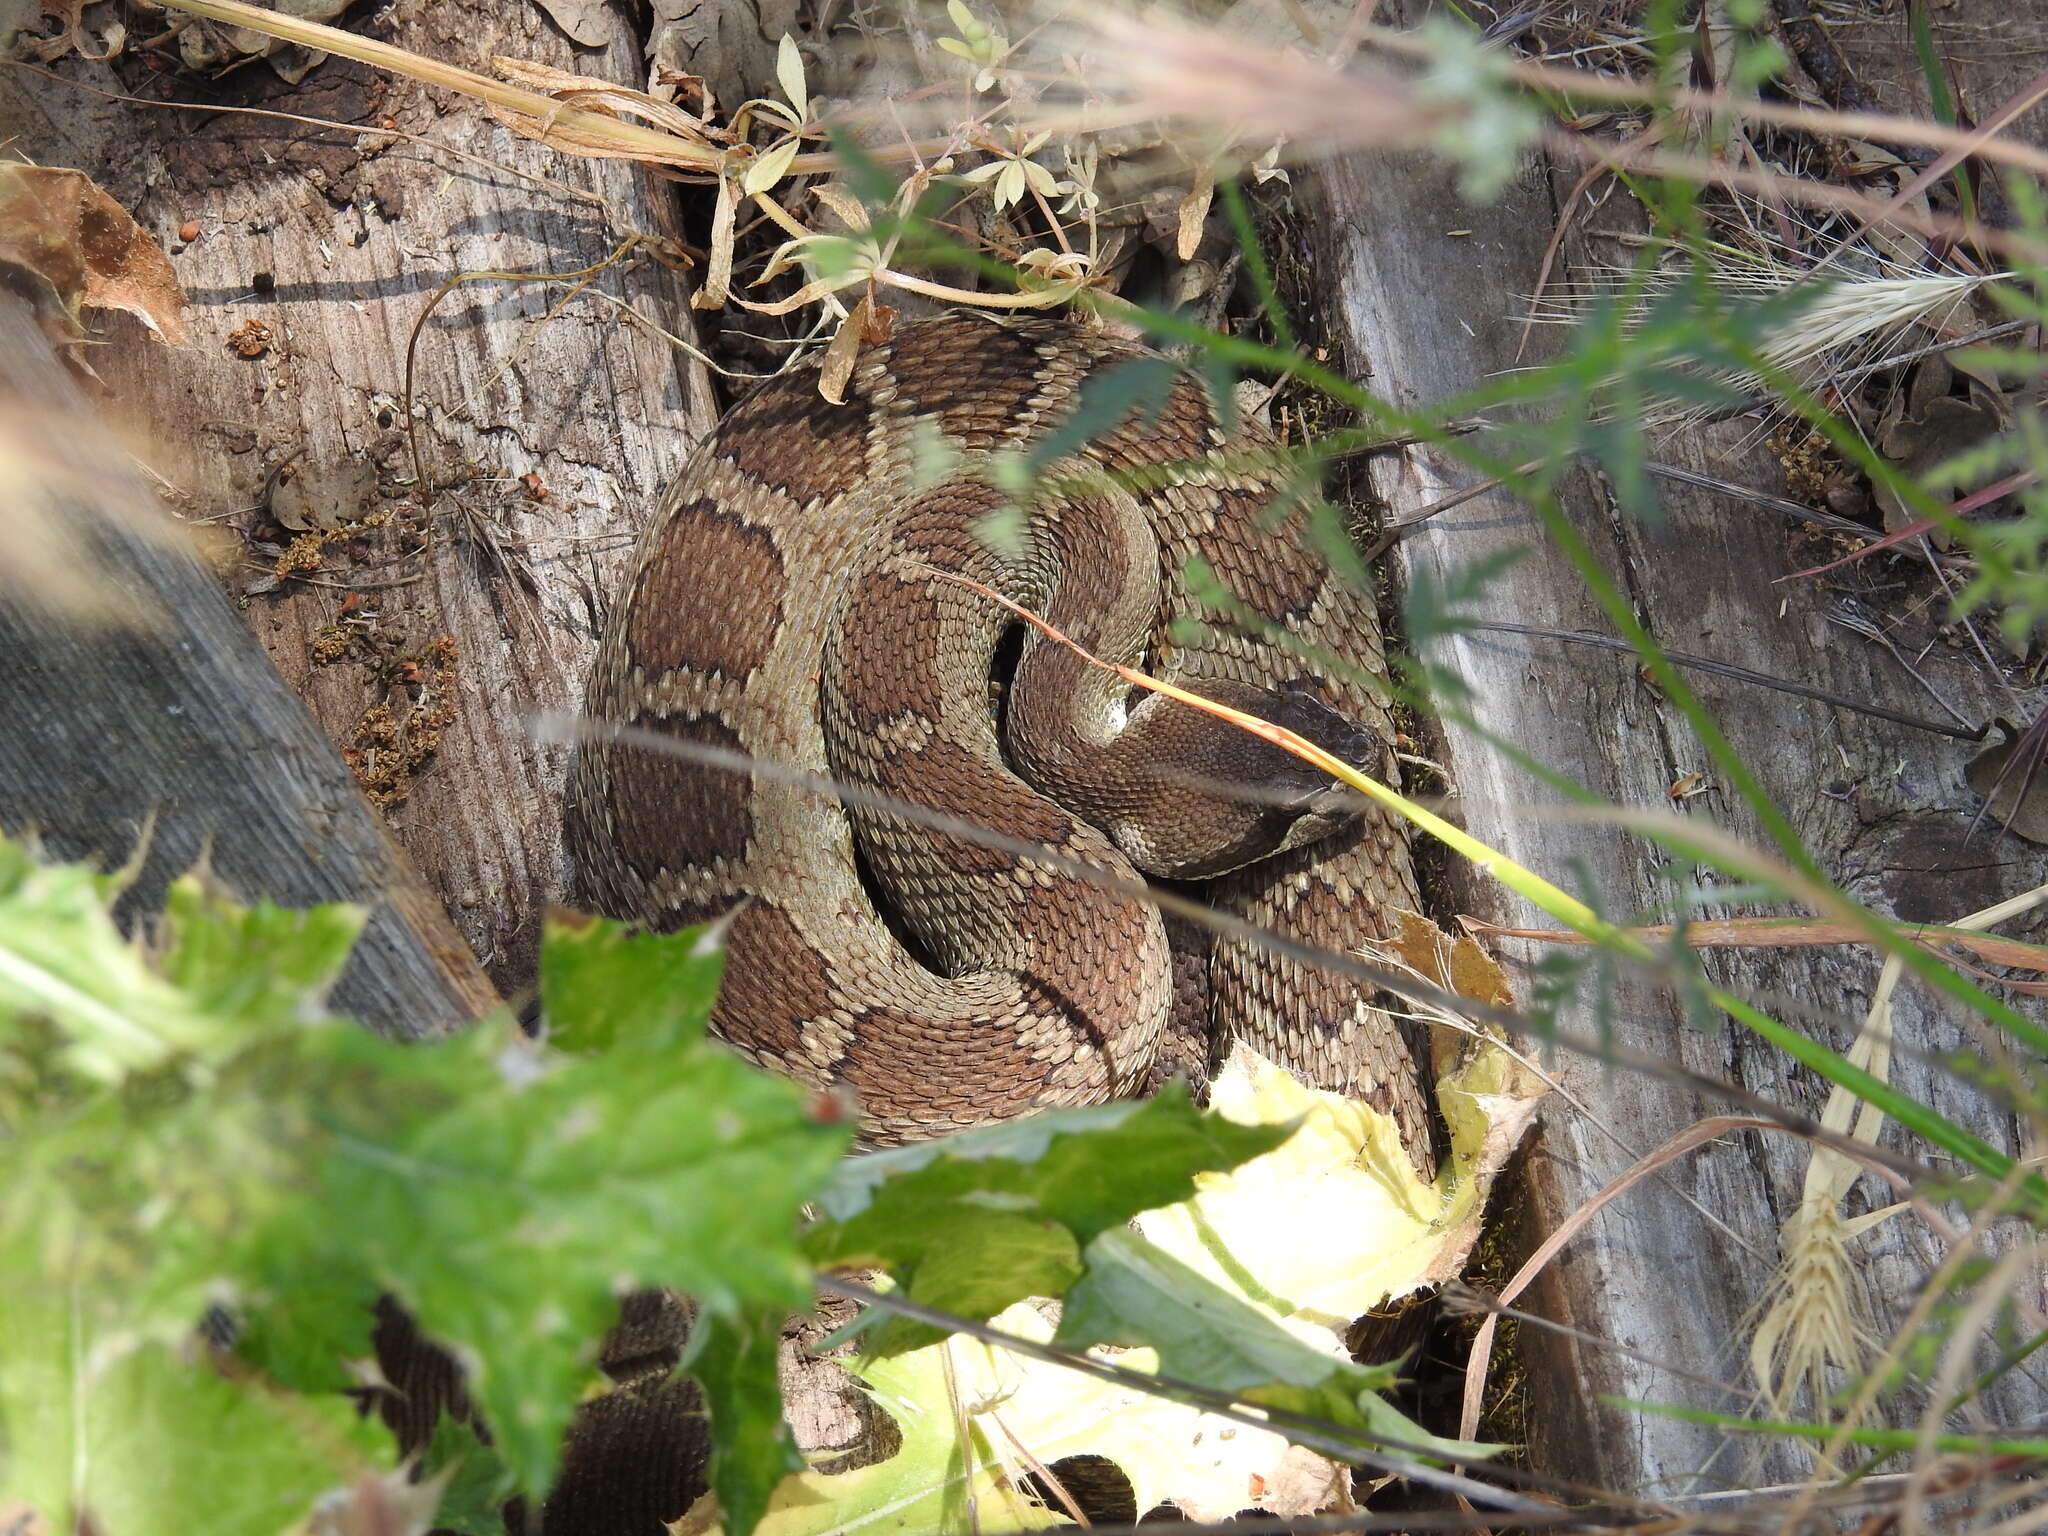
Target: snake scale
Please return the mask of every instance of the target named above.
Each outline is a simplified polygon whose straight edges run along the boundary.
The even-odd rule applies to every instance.
[[[822,399],[815,365],[775,377],[731,409],[668,490],[609,615],[584,709],[588,718],[801,771],[749,773],[589,732],[574,767],[568,836],[586,895],[609,915],[668,929],[736,911],[713,1030],[753,1060],[815,1086],[851,1089],[872,1142],[909,1141],[1047,1106],[1096,1103],[1143,1089],[1169,1026],[1228,1032],[1313,1080],[1393,1111],[1412,1147],[1428,1145],[1422,1092],[1402,1029],[1350,981],[1239,940],[1176,956],[1158,910],[1142,901],[853,796],[847,805],[805,773],[950,815],[1111,873],[1201,880],[1204,900],[1313,945],[1345,951],[1381,936],[1385,908],[1417,906],[1405,835],[1379,810],[1332,809],[1331,782],[1268,745],[1181,704],[1128,690],[946,574],[984,581],[1094,650],[1301,730],[1372,771],[1385,772],[1392,723],[1373,684],[1305,659],[1331,655],[1378,675],[1384,654],[1373,604],[1313,553],[1305,499],[1262,426],[1222,420],[1200,378],[1180,375],[1156,412],[1137,407],[1046,467],[1021,519],[1014,468],[1076,412],[1088,382],[1153,354],[1065,321],[954,315],[906,323],[858,356],[841,405]],[[1256,621],[1194,626],[1203,565]]]

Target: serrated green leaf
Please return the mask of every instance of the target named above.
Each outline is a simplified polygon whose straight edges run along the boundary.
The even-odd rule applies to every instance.
[[[184,992],[191,1004],[221,1023],[239,1023],[256,1029],[319,1021],[325,1016],[325,999],[361,933],[367,914],[360,906],[338,903],[307,909],[286,909],[264,901],[245,907],[230,901],[197,876],[188,876],[173,883],[167,894],[156,968],[164,979]]]
[[[810,1120],[802,1091],[706,1041],[684,1046],[654,1072],[637,1051],[567,1059],[526,1042],[508,1027],[401,1051],[389,1064],[396,1089],[425,1089],[427,1099],[399,1113],[335,1116],[321,1202],[338,1239],[305,1262],[359,1267],[397,1296],[434,1337],[457,1348],[471,1369],[470,1387],[521,1490],[538,1493],[552,1478],[562,1431],[583,1388],[594,1380],[594,1352],[622,1289],[661,1285],[687,1291],[714,1313],[750,1304],[792,1310],[809,1300],[809,1273],[796,1247],[797,1216],[843,1151],[850,1131]],[[465,1089],[445,1098],[435,1091],[451,1082]]]
[[[42,1513],[50,1530],[90,1529],[104,1536],[265,1536],[295,1528],[311,1513],[315,1497],[389,1463],[389,1438],[342,1397],[287,1395],[225,1373],[195,1340],[180,1349],[158,1342],[141,1342],[86,1327],[65,1296],[29,1297],[16,1293],[0,1315],[0,1508],[17,1500]]]
[[[444,1414],[436,1425],[431,1440],[419,1458],[419,1472],[424,1480],[445,1479],[433,1520],[434,1530],[459,1533],[463,1536],[503,1536],[505,1521],[501,1509],[511,1489],[511,1476],[493,1447],[483,1444],[472,1426]]]
[[[52,1049],[52,1064],[96,1082],[117,1083],[129,1074],[152,1071],[185,1053],[218,1047],[231,1033],[147,966],[139,950],[118,932],[107,913],[114,883],[83,865],[40,865],[19,847],[0,839],[6,860],[0,870],[0,1043],[17,1050],[29,1040],[22,1027],[38,1017],[53,1022],[58,1032],[42,1039]]]
[[[714,932],[700,927],[667,934],[639,933],[622,924],[560,912],[549,915],[543,931],[540,986],[542,1015],[551,1045],[574,1054],[624,1049],[667,1053],[702,1038],[722,976],[724,952]]]
[[[804,1249],[820,1267],[885,1267],[920,1301],[982,1319],[1072,1273],[1066,1248],[1046,1228],[1062,1231],[1078,1247],[1141,1211],[1183,1199],[1193,1191],[1195,1173],[1235,1167],[1286,1140],[1286,1126],[1244,1126],[1197,1111],[1177,1083],[1154,1099],[1051,1112],[847,1161],[835,1172],[818,1199],[828,1218],[805,1233]],[[961,1256],[957,1234],[965,1227],[1005,1239],[975,1259]]]
[[[1,844],[0,945],[36,986],[0,996],[0,1182],[0,1295],[67,1294],[74,1326],[138,1349],[184,1338],[207,1305],[220,1300],[240,1322],[238,1366],[292,1404],[345,1384],[347,1362],[367,1354],[371,1299],[388,1290],[461,1358],[506,1465],[524,1492],[543,1493],[621,1285],[665,1284],[692,1292],[710,1313],[793,1308],[808,1301],[810,1272],[797,1246],[798,1216],[848,1142],[850,1128],[812,1123],[803,1092],[702,1037],[720,960],[687,935],[647,939],[601,924],[550,931],[541,991],[576,1057],[527,1038],[504,1016],[454,1038],[403,1046],[317,1015],[317,997],[345,952],[355,913],[234,908],[194,883],[176,897],[161,958],[189,988],[152,971],[111,925],[107,885],[80,868],[44,870]],[[170,1464],[187,1446],[175,1415],[138,1425],[115,1416],[138,1465]],[[108,1040],[122,1048],[80,1057],[74,1046]]]
[[[751,1536],[779,1482],[803,1470],[804,1464],[783,1412],[776,1354],[788,1308],[744,1306],[725,1313],[701,1313],[692,1327],[687,1354],[680,1367],[694,1376],[703,1391],[712,1432],[710,1481],[721,1511],[724,1536]]]

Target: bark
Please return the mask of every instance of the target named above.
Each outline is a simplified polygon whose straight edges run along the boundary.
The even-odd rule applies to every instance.
[[[1602,1395],[1739,1412],[1748,1408],[1744,1317],[1774,1270],[1778,1224],[1798,1203],[1807,1147],[1788,1137],[1741,1133],[1683,1160],[1608,1206],[1553,1265],[1527,1307],[1591,1336],[1584,1340],[1525,1325],[1531,1453],[1541,1466],[1644,1495],[1767,1483],[1806,1472],[1805,1459],[1695,1425],[1597,1405]],[[1521,635],[1468,631],[1425,643],[1421,654],[1472,690],[1440,737],[1463,823],[1478,837],[1618,918],[1653,908],[1669,892],[1670,861],[1648,842],[1596,821],[1557,816],[1562,799],[1526,763],[1558,771],[1618,806],[1692,817],[1762,848],[1760,821],[1717,773],[1684,719],[1627,657]],[[1560,498],[1571,529],[1661,644],[1937,721],[1946,716],[1889,653],[1827,618],[1843,593],[1864,591],[1908,656],[1961,714],[1981,723],[2014,704],[1961,635],[1941,625],[1947,606],[1922,569],[1870,562],[1828,582],[1773,583],[1816,560],[1820,546],[1777,513],[1683,486],[1660,485],[1656,521],[1626,514],[1600,475],[1568,474]],[[1448,398],[1517,366],[1521,310],[1575,169],[1535,165],[1492,207],[1465,206],[1441,165],[1364,154],[1327,165],[1313,180],[1310,222],[1328,237],[1316,253],[1329,323],[1354,375],[1405,407]],[[1971,745],[1723,677],[1691,673],[1692,688],[1829,875],[1861,902],[1905,920],[1952,920],[2048,880],[2048,850],[1970,824],[1978,802],[1962,779]],[[1526,1197],[1495,1216],[1537,1241],[1637,1158],[1689,1124],[1730,1107],[1678,1083],[1561,1051],[1550,1058],[1560,1079],[1529,1161]],[[1402,584],[1439,583],[1509,550],[1524,557],[1488,585],[1475,613],[1522,624],[1614,634],[1561,548],[1526,504],[1495,491],[1443,512],[1396,545],[1395,573]],[[1559,1014],[1559,1028],[1722,1079],[1804,1114],[1818,1115],[1827,1085],[1731,1023],[1702,1028],[1646,977],[1612,970]],[[1880,965],[1867,950],[1711,950],[1706,973],[1845,1050],[1867,1006]],[[1896,1085],[2008,1153],[2034,1155],[2016,1119],[1940,1065],[1939,1052],[1979,1049],[1956,1013],[1909,984],[1896,997]],[[1946,1245],[1910,1216],[1860,1239],[1851,1250],[1878,1330],[1895,1322]],[[1678,434],[1658,450],[1675,464],[1784,494],[1784,474],[1750,422]],[[1480,480],[1441,451],[1423,446],[1377,460],[1372,481],[1396,521]],[[1451,908],[1514,925],[1556,926],[1488,880],[1453,868],[1442,892]],[[2019,1372],[1984,1401],[1995,1422],[2027,1422],[2048,1400],[2037,1377]],[[1538,328],[1522,364],[1553,356],[1557,333]],[[1712,792],[1674,801],[1672,786],[1705,772]],[[1866,1179],[1850,1210],[1891,1199]],[[1533,964],[1543,949],[1503,940],[1506,955]],[[2001,931],[2039,942],[2039,915]],[[1893,1128],[1886,1144],[1925,1154]]]
[[[370,908],[365,932],[336,988],[335,1005],[389,1036],[417,1037],[473,1018],[497,1002],[489,983],[305,709],[267,662],[206,564],[166,521],[141,478],[125,466],[24,302],[0,292],[0,412],[37,425],[51,457],[44,468],[54,479],[98,492],[66,497],[59,520],[43,532],[126,623],[68,617],[17,586],[0,590],[0,830],[38,837],[52,855],[136,868],[121,908],[130,918],[157,909],[168,881],[201,864],[240,898],[297,906],[352,900]]]
[[[41,824],[57,852],[124,855],[149,807],[161,807],[139,907],[211,842],[214,868],[245,894],[296,902],[387,894],[336,1002],[380,1027],[403,1030],[475,1016],[499,987],[511,998],[530,991],[544,910],[575,896],[559,841],[566,748],[535,727],[537,714],[573,715],[611,595],[646,512],[720,408],[705,368],[597,292],[690,339],[687,283],[644,259],[611,267],[578,296],[567,282],[465,284],[439,303],[419,333],[412,418],[434,497],[420,512],[403,402],[408,333],[447,278],[464,271],[574,272],[603,261],[628,234],[672,232],[673,194],[633,165],[575,159],[515,138],[472,104],[329,57],[291,89],[259,62],[217,81],[154,74],[131,53],[109,66],[66,61],[71,78],[100,90],[381,125],[432,141],[116,101],[13,71],[0,72],[0,115],[35,162],[83,168],[169,250],[188,297],[192,346],[171,351],[118,315],[90,355],[108,390],[102,401],[188,520],[223,523],[240,551],[226,580],[236,604],[189,550],[123,545],[121,579],[164,598],[179,627],[173,637],[72,638],[34,656],[36,687],[16,688],[9,614],[0,613],[0,825]],[[585,1407],[570,1437],[562,1480],[541,1517],[549,1536],[660,1530],[701,1491],[703,1446],[693,1387],[652,1373]],[[642,86],[642,38],[619,6],[575,7],[576,46],[539,5],[437,0],[395,7],[352,24],[424,54],[487,70],[494,52]],[[377,1339],[405,1441],[462,1398],[453,1365],[391,1311]],[[745,57],[774,55],[745,6],[730,6],[698,41],[665,4],[664,63],[716,76],[729,101]],[[789,1415],[813,1444],[854,1437],[843,1377],[804,1360],[793,1335],[787,1350]],[[277,583],[277,547],[311,544],[317,564]],[[460,1003],[429,1007],[430,960],[445,966]],[[677,1317],[656,1317],[672,1361]]]
[[[257,61],[218,81],[149,71],[133,49],[110,66],[66,65],[82,83],[129,94],[259,108],[408,131],[471,158],[391,137],[234,114],[122,103],[8,71],[25,155],[86,170],[169,251],[190,300],[191,347],[167,350],[121,316],[93,356],[150,468],[172,484],[192,515],[265,540],[230,576],[257,640],[386,809],[391,829],[502,991],[530,986],[541,914],[568,894],[558,828],[566,748],[537,734],[534,716],[574,712],[610,592],[646,509],[716,411],[704,369],[598,294],[626,302],[673,333],[691,331],[681,283],[649,262],[612,267],[572,298],[569,283],[467,283],[443,299],[419,333],[413,395],[420,454],[437,491],[425,513],[413,497],[403,401],[408,333],[446,279],[463,271],[572,272],[602,261],[627,234],[665,230],[670,202],[636,166],[576,159],[515,138],[472,104],[329,57],[292,89]],[[358,26],[418,52],[487,71],[498,53],[642,85],[641,40],[618,7],[587,7],[581,23],[605,34],[603,47],[574,47],[538,6],[443,0],[373,12]],[[310,537],[313,566],[268,591],[278,549]],[[439,666],[433,642],[452,639],[452,668]]]

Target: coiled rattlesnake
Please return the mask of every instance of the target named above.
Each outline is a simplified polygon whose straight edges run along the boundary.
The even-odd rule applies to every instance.
[[[1011,615],[939,574],[969,574],[1044,614],[1090,648],[1297,727],[1380,772],[1391,725],[1373,685],[1305,659],[1331,654],[1376,675],[1384,659],[1372,604],[1312,553],[1300,497],[1261,428],[1222,429],[1202,382],[1182,376],[1155,417],[1137,409],[1049,468],[1026,528],[1008,527],[1004,472],[1074,411],[1085,381],[1150,354],[1065,322],[954,316],[906,324],[857,360],[843,406],[821,400],[814,368],[775,378],[728,413],[671,487],[610,617],[585,708],[588,716],[770,761],[952,814],[1112,871],[1208,877],[1207,900],[1310,943],[1344,951],[1380,935],[1384,907],[1417,905],[1405,836],[1379,812],[1332,818],[1328,782],[1265,744],[1168,700],[1125,703],[1123,685],[1032,633],[1010,646]],[[713,1028],[747,1055],[811,1084],[851,1086],[874,1140],[917,1138],[1046,1105],[1097,1102],[1141,1087],[1176,998],[1175,968],[1159,914],[1144,903],[882,811],[853,808],[785,775],[744,774],[598,737],[579,752],[569,832],[586,891],[609,914],[673,928],[739,907]],[[1245,943],[1221,942],[1208,958],[1210,1019],[1303,1074],[1393,1110],[1412,1146],[1427,1146],[1422,1096],[1401,1031],[1350,982]],[[1172,621],[1204,611],[1188,587],[1198,559],[1256,621],[1189,634]],[[1015,658],[1000,704],[992,704],[991,667],[998,654]]]

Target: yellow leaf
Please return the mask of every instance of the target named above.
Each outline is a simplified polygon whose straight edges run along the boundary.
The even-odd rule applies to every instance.
[[[801,148],[800,141],[794,136],[778,143],[757,157],[747,168],[741,182],[742,194],[752,196],[771,190],[783,177]]]
[[[800,119],[808,117],[807,83],[804,65],[796,42],[790,34],[784,32],[778,48],[777,73],[778,82]]]
[[[1495,1041],[1476,1041],[1467,1060],[1438,1083],[1437,1096],[1452,1135],[1451,1154],[1435,1181],[1425,1183],[1414,1170],[1392,1117],[1362,1103],[1312,1089],[1240,1044],[1212,1088],[1211,1107],[1239,1123],[1301,1122],[1294,1136],[1276,1150],[1226,1173],[1198,1175],[1192,1200],[1140,1216],[1135,1225],[1154,1244],[1267,1312],[1304,1340],[1338,1351],[1347,1324],[1365,1312],[1455,1273],[1477,1236],[1486,1194],[1532,1114],[1542,1089]]]
[[[1017,1486],[1033,1468],[1082,1454],[1107,1457],[1130,1479],[1140,1511],[1170,1502],[1193,1520],[1222,1520],[1255,1503],[1285,1518],[1352,1506],[1342,1469],[1272,1433],[1222,1420],[1148,1394],[958,1336],[891,1360],[852,1367],[902,1431],[901,1449],[883,1462],[841,1474],[804,1473],[784,1480],[773,1496],[759,1536],[950,1536],[975,1530],[1035,1530],[1067,1521],[1023,1496]],[[1451,1156],[1434,1184],[1415,1175],[1391,1118],[1365,1105],[1310,1089],[1240,1045],[1211,1094],[1216,1109],[1242,1123],[1300,1122],[1285,1145],[1229,1173],[1200,1175],[1192,1201],[1141,1215],[1137,1224],[1146,1237],[1320,1349],[1343,1357],[1342,1330],[1372,1305],[1456,1272],[1470,1248],[1491,1182],[1532,1116],[1540,1087],[1497,1043],[1482,1040],[1437,1088],[1452,1139]],[[1052,1338],[1051,1303],[1026,1301],[992,1320],[998,1331],[1038,1341]],[[1094,1350],[1089,1353],[1142,1373],[1158,1369],[1153,1350]],[[716,1521],[707,1499],[673,1530],[698,1536]]]
[[[1345,1476],[1328,1462],[1289,1444],[1278,1434],[1225,1421],[1127,1386],[1090,1377],[958,1336],[888,1361],[856,1363],[855,1372],[902,1431],[901,1449],[883,1462],[841,1474],[801,1473],[777,1486],[756,1536],[880,1536],[945,1536],[978,1530],[1023,1531],[1069,1524],[1065,1516],[1027,1499],[1017,1486],[1034,1468],[1082,1454],[1105,1456],[1126,1472],[1141,1510],[1172,1501],[1194,1520],[1221,1520],[1254,1503],[1290,1516],[1349,1503]],[[992,1320],[995,1329],[1042,1343],[1054,1329],[1039,1304],[1022,1302]],[[1150,1350],[1095,1350],[1090,1353],[1142,1372],[1157,1369]],[[709,1531],[709,1509],[701,1505],[677,1530]],[[969,1444],[963,1455],[957,1425],[968,1425]]]

